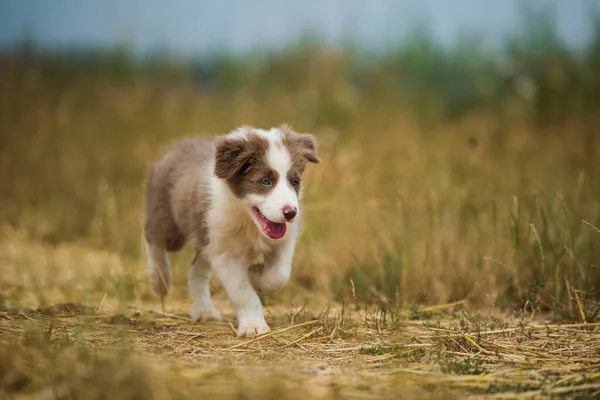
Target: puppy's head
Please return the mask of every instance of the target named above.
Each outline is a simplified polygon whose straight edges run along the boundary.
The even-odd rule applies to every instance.
[[[262,234],[272,239],[284,238],[288,224],[294,224],[300,211],[299,199],[301,192],[302,175],[308,162],[316,163],[320,162],[316,149],[316,141],[313,135],[295,132],[285,124],[267,131],[247,126],[242,127],[233,132],[218,139],[216,144],[215,175],[226,182],[232,192],[247,208]]]

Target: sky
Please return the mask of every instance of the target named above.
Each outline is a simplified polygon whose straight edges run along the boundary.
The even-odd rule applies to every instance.
[[[318,34],[327,43],[339,43],[348,36],[367,48],[376,49],[392,45],[406,37],[419,22],[427,23],[434,37],[444,44],[453,44],[463,32],[474,32],[492,45],[523,27],[523,4],[554,7],[559,35],[571,46],[583,46],[591,36],[592,28],[589,16],[591,8],[600,9],[600,0],[313,0],[174,0],[170,2],[158,0],[0,0],[0,47],[8,47],[26,35],[43,47],[92,46],[111,47],[125,41],[138,53],[158,48],[182,55],[202,55],[216,50],[237,53],[260,49],[278,48],[294,42],[305,32],[310,31]]]

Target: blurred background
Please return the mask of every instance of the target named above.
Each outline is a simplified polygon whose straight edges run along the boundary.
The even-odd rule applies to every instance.
[[[482,309],[553,311],[556,316],[575,319],[597,317],[600,279],[600,181],[600,1],[371,0],[237,1],[106,1],[100,2],[3,0],[0,4],[0,253],[3,302],[99,301],[104,295],[127,302],[152,299],[145,282],[141,240],[143,181],[150,163],[171,142],[184,136],[222,134],[244,123],[266,128],[284,123],[317,136],[322,163],[308,170],[304,197],[305,226],[297,251],[293,280],[285,295],[321,294],[332,300],[379,303],[432,304],[462,300]],[[186,299],[187,267],[193,256],[190,249],[174,257],[175,298]]]

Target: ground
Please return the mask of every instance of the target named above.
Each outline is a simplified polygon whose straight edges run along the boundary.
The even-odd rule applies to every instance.
[[[596,398],[600,393],[600,323],[559,324],[543,316],[494,313],[470,313],[462,301],[437,306],[406,309],[389,306],[360,307],[356,304],[336,304],[323,298],[308,299],[298,307],[288,302],[268,304],[266,314],[273,331],[255,338],[236,338],[234,327],[236,323],[222,291],[217,291],[215,304],[224,311],[225,322],[193,323],[189,320],[186,301],[166,302],[164,312],[158,301],[128,305],[119,313],[105,312],[106,296],[94,307],[78,303],[59,303],[40,308],[6,308],[0,312],[0,393],[21,399],[88,398],[200,398],[216,396],[223,398],[514,398],[548,397]]]

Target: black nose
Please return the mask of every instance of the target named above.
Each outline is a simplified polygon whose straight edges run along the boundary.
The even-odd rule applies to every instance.
[[[297,209],[294,207],[287,206],[283,208],[283,214],[285,219],[289,221],[293,220],[297,214]]]

